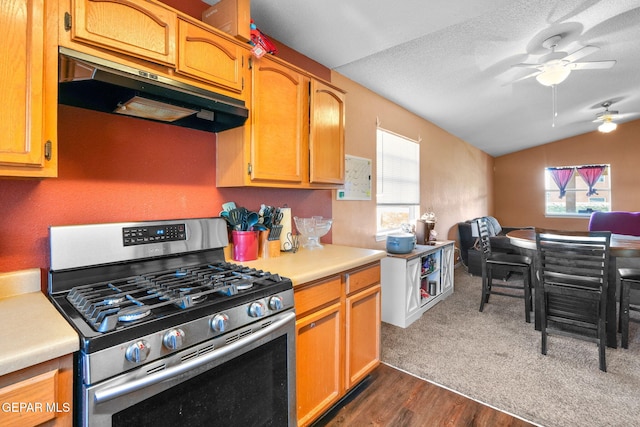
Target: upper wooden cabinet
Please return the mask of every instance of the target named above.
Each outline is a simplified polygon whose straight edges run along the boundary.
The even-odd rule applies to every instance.
[[[217,140],[217,183],[218,187],[253,186],[293,188],[334,188],[344,182],[344,120],[345,94],[339,90],[315,80],[298,70],[277,59],[266,56],[252,63],[251,107],[250,120],[243,128],[219,134]]]
[[[214,34],[209,31],[179,18],[178,37],[178,52],[176,68],[178,72],[233,91],[240,94],[244,87],[243,68],[248,49]]]
[[[345,95],[345,94],[312,78],[311,82],[310,141],[310,183],[323,183],[344,184],[344,179],[345,156],[344,149]]]
[[[0,176],[43,177],[57,176],[57,47],[56,26],[57,0],[3,0],[0,9],[0,25],[5,34],[0,42],[0,54],[4,60],[6,66],[0,67],[0,90],[4,100],[0,105],[0,171]]]
[[[70,15],[65,16],[65,29],[71,31],[71,41],[81,42],[114,50],[143,59],[175,66],[176,60],[176,51],[177,13],[161,6],[147,1],[137,0],[71,0],[71,8]]]
[[[250,148],[251,155],[249,173],[252,181],[274,181],[301,184],[307,170],[305,162],[306,151],[308,144],[308,120],[307,111],[309,78],[289,68],[265,57],[253,63],[252,84],[253,93],[251,107],[252,114]]]

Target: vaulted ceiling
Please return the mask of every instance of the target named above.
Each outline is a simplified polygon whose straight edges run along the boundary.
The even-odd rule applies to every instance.
[[[598,124],[593,122],[605,101],[612,101],[610,109],[619,111],[618,123],[640,118],[640,1],[635,0],[435,0],[251,0],[251,15],[260,30],[288,46],[396,103],[493,156],[497,156],[596,130]],[[562,36],[555,49],[559,59],[586,46],[598,47],[577,62],[616,60],[615,65],[608,69],[590,69],[572,70],[568,78],[556,86],[555,108],[551,87],[541,85],[534,77],[517,80],[540,70],[513,66],[521,63],[540,64],[550,59],[543,42],[556,34]]]

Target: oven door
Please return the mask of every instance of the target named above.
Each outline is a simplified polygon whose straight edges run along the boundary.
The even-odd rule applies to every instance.
[[[82,389],[81,424],[87,426],[125,426],[136,425],[173,426],[233,425],[250,426],[296,426],[295,377],[295,312],[288,311],[269,318],[270,322],[266,327],[264,323],[227,334],[241,337],[216,349],[205,343],[169,356],[176,364],[167,368],[152,364]]]

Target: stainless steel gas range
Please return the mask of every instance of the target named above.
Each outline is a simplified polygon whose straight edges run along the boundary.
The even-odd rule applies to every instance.
[[[49,298],[80,335],[80,350],[77,356],[74,398],[77,424],[85,426],[164,425],[283,426],[296,424],[295,384],[295,321],[292,281],[277,274],[225,262],[223,248],[228,244],[226,222],[220,218],[61,226],[50,227],[51,267],[49,278]]]

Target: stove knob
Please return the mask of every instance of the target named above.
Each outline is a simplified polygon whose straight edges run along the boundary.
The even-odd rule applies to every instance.
[[[265,307],[263,303],[259,302],[254,302],[250,304],[249,309],[249,315],[252,317],[258,318],[264,316],[265,312]]]
[[[138,363],[142,362],[146,360],[150,352],[150,348],[149,343],[145,340],[140,340],[136,342],[129,345],[126,350],[125,356],[127,360],[134,363]]]
[[[275,296],[269,299],[269,308],[272,310],[277,311],[282,309],[283,307],[283,300],[281,296]]]
[[[174,329],[167,331],[164,335],[163,339],[163,343],[166,348],[170,350],[175,350],[181,348],[183,345],[183,341],[185,334],[183,330],[179,329]]]
[[[210,323],[213,330],[217,332],[225,332],[228,326],[229,320],[229,318],[227,314],[221,313],[223,314],[217,314],[212,318]]]

